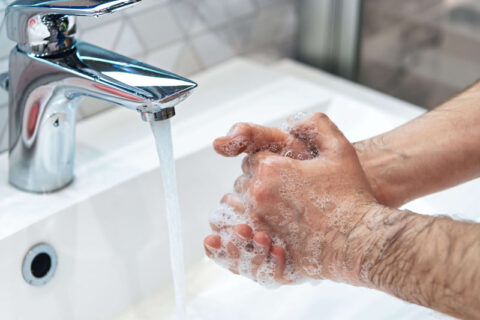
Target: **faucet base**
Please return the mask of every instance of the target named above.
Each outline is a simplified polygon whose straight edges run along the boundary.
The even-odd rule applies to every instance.
[[[73,177],[72,179],[68,181],[64,184],[61,186],[54,188],[40,188],[34,187],[36,188],[30,188],[26,185],[21,183],[18,183],[9,179],[9,184],[19,190],[22,191],[30,193],[39,194],[48,194],[57,192],[62,190],[66,188],[71,185],[74,181],[75,180]]]

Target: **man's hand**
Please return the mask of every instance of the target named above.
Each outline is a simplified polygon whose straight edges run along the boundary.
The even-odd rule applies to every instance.
[[[282,283],[294,280],[281,274],[290,263],[294,273],[313,279],[327,278],[358,284],[363,257],[361,248],[366,245],[369,233],[366,229],[363,236],[354,231],[361,224],[363,219],[377,204],[353,147],[333,123],[323,114],[318,113],[293,127],[290,135],[273,130],[264,132],[254,138],[247,134],[236,140],[243,142],[234,146],[242,146],[233,153],[228,138],[222,138],[215,143],[215,149],[225,154],[226,145],[231,156],[243,151],[251,152],[242,165],[244,174],[235,184],[238,195],[227,195],[222,201],[241,215],[248,214],[247,223],[231,226],[237,238],[224,243],[219,235],[213,235],[205,239],[207,253],[214,258],[216,250],[224,250],[230,257],[232,271],[237,272],[244,259],[240,253],[258,246],[258,254],[252,256],[251,270],[246,270],[255,278],[263,263],[275,262],[271,273],[260,277],[273,277]],[[233,141],[241,128],[237,126],[233,130]],[[213,223],[213,230],[220,230],[220,226]],[[279,239],[272,248],[272,239]]]

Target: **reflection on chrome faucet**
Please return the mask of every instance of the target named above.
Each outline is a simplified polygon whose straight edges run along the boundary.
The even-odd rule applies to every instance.
[[[12,185],[30,192],[50,192],[63,188],[73,180],[75,137],[76,110],[82,98],[87,96],[102,100],[140,112],[145,121],[154,121],[167,119],[175,115],[174,107],[188,96],[196,85],[193,81],[75,39],[76,24],[72,16],[98,16],[134,5],[141,0],[52,1],[42,2],[27,0],[17,0],[7,8],[5,17],[8,37],[18,43],[10,55],[10,68],[8,76],[1,77],[3,86],[9,89],[9,180]]]

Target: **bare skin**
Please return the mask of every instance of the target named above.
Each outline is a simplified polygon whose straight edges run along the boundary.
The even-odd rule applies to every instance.
[[[353,144],[360,161],[378,201],[383,204],[394,207],[398,207],[416,198],[449,188],[480,176],[480,103],[480,81],[467,90],[433,110],[389,132]],[[238,124],[230,131],[235,135],[218,138],[214,144],[215,150],[221,155],[230,157],[245,153],[250,154],[260,150],[266,150],[280,154],[293,149],[295,159],[299,155],[307,159],[309,151],[301,141],[277,128],[269,128],[247,124]],[[228,145],[232,140],[243,141],[237,148],[228,149]]]
[[[223,242],[217,234],[207,237],[204,243],[208,256],[225,246],[232,261],[238,258],[240,252],[249,246],[263,247],[262,253],[255,257],[252,264],[256,270],[266,261],[274,260],[274,279],[282,284],[290,281],[283,276],[287,255],[297,272],[308,278],[333,280],[379,289],[410,302],[419,304],[461,318],[480,319],[480,251],[480,225],[471,223],[457,222],[447,218],[434,218],[390,208],[382,204],[398,205],[416,197],[474,178],[479,174],[480,128],[472,122],[480,117],[479,105],[471,106],[480,91],[478,86],[470,89],[466,94],[441,107],[433,116],[428,114],[381,137],[351,145],[325,115],[317,114],[298,124],[288,134],[277,129],[241,124],[235,126],[227,137],[218,138],[214,144],[216,151],[225,156],[235,156],[243,152],[249,155],[243,163],[244,174],[235,183],[236,195],[230,194],[221,199],[239,214],[249,214],[253,223],[233,226],[234,234],[244,241],[244,247]],[[414,137],[439,135],[434,144],[430,139],[416,139],[413,146],[401,137],[410,132]],[[283,239],[284,246],[272,245],[272,237]],[[462,130],[453,130],[451,123],[455,123]],[[453,154],[445,152],[445,148],[457,151]],[[468,136],[462,128],[470,128]],[[232,272],[238,272],[233,263]]]
[[[480,81],[467,90],[433,110],[410,122],[389,132],[354,144],[361,163],[368,177],[377,198],[380,202],[389,206],[397,207],[422,196],[446,189],[480,176]]]

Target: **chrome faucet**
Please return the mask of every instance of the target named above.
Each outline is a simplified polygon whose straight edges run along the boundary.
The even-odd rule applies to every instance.
[[[68,185],[73,179],[75,143],[76,110],[83,97],[88,96],[107,101],[139,112],[144,121],[158,121],[167,119],[175,115],[175,105],[185,99],[197,85],[195,82],[171,73],[75,39],[76,26],[74,16],[101,16],[136,4],[142,0],[52,0],[48,1],[28,0],[16,0],[6,8],[5,19],[8,37],[18,44],[10,53],[9,74],[0,75],[0,85],[9,90],[9,181],[13,186],[29,192],[44,193],[56,191]]]

